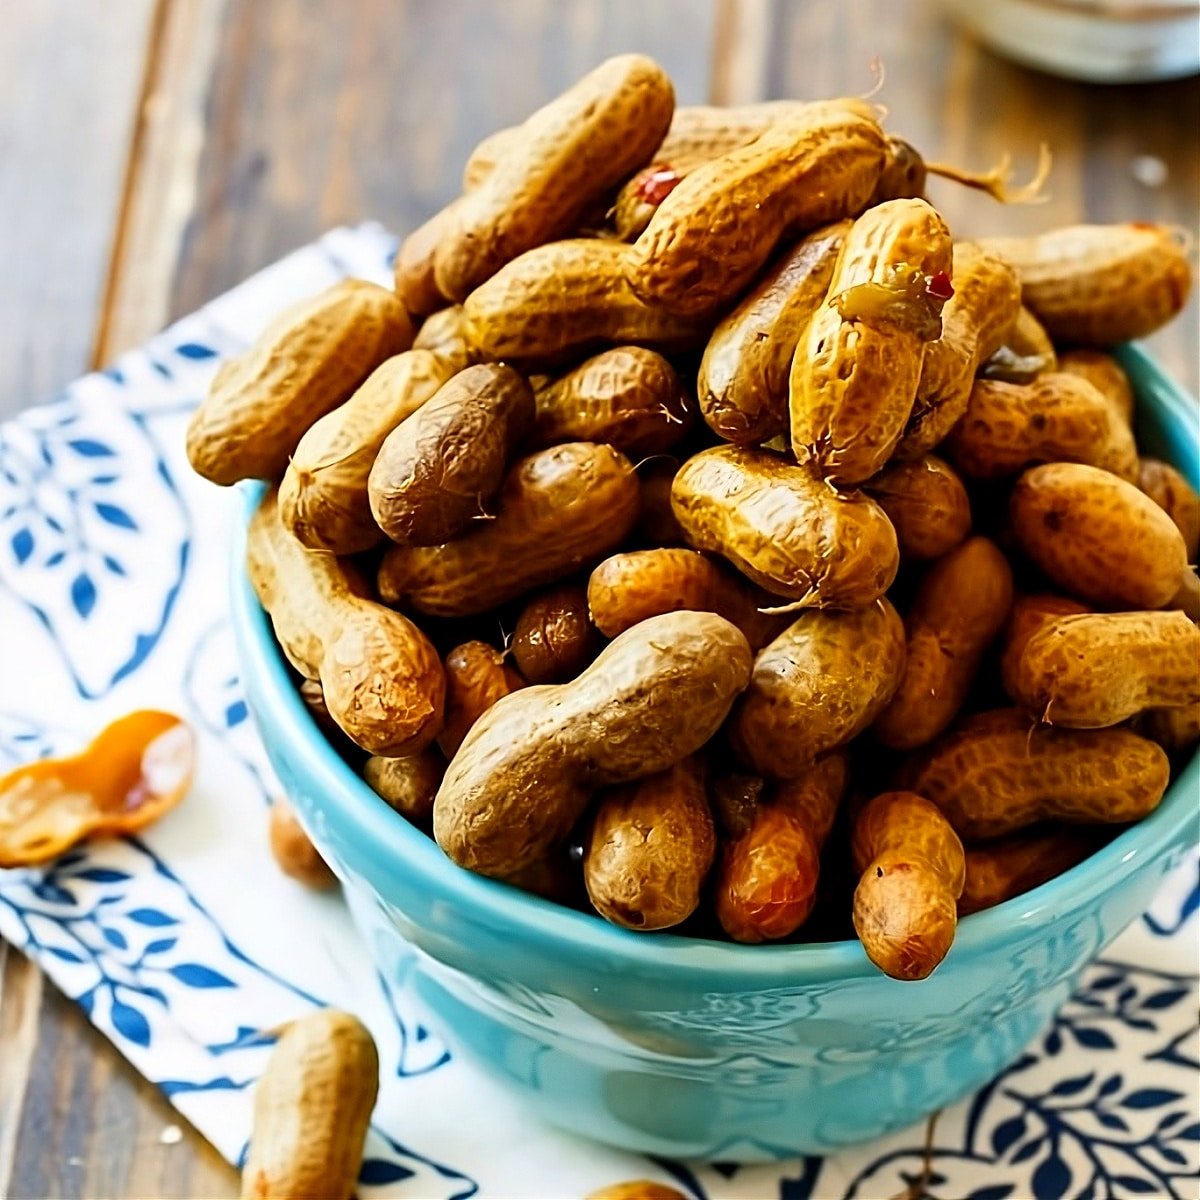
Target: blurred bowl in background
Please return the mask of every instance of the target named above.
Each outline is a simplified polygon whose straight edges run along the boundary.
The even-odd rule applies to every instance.
[[[994,51],[1028,66],[1073,79],[1103,83],[1128,83],[1179,78],[1200,72],[1200,0],[940,0],[949,15]]]

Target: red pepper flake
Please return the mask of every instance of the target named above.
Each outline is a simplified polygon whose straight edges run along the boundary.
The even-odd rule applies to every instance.
[[[656,206],[660,204],[681,181],[682,176],[671,166],[650,167],[643,175],[638,185],[637,190],[640,198],[647,203]]]
[[[943,271],[939,271],[926,279],[926,294],[944,303],[954,296],[954,290],[949,275]]]

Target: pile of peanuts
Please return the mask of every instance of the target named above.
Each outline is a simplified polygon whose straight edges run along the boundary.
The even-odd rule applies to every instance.
[[[957,241],[923,195],[927,164],[860,99],[676,109],[671,82],[651,59],[631,54],[607,61],[523,123],[486,139],[468,161],[463,194],[402,243],[393,290],[349,279],[281,316],[249,352],[223,366],[188,431],[193,467],[218,484],[258,478],[271,484],[249,527],[248,573],[320,724],[383,800],[436,839],[452,862],[643,931],[667,929],[749,943],[859,936],[871,960],[896,979],[925,978],[948,952],[959,916],[995,904],[1071,867],[1162,800],[1174,761],[1200,737],[1199,497],[1171,465],[1138,456],[1128,379],[1105,347],[1150,333],[1182,308],[1192,279],[1186,254],[1170,229],[1138,223],[1053,230],[1035,238]]]

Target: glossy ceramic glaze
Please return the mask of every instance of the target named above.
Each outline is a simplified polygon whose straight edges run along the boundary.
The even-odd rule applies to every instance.
[[[1196,74],[1200,69],[1200,5],[1194,0],[942,0],[943,9],[991,49],[1030,67],[1071,78],[1100,83],[1126,83],[1170,79]]]
[[[342,879],[356,921],[381,969],[419,995],[451,1044],[505,1082],[545,1120],[591,1137],[651,1153],[749,1161],[831,1150],[909,1124],[978,1087],[1011,1062],[1069,994],[1081,968],[1146,907],[1164,876],[1196,841],[1200,762],[1193,758],[1156,812],[1075,869],[1018,899],[963,920],[950,955],[931,978],[915,985],[882,978],[856,943],[751,947],[628,932],[455,868],[432,842],[384,805],[326,744],[300,699],[242,569],[243,545],[234,546],[233,616],[246,690],[273,765],[319,848]],[[1181,465],[1199,487],[1197,408],[1136,349],[1123,352],[1139,393],[1146,446]]]

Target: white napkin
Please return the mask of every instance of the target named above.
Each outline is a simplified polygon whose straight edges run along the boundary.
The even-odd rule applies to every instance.
[[[339,897],[312,895],[277,872],[267,846],[265,804],[275,785],[245,707],[227,621],[228,527],[241,516],[240,495],[200,481],[188,468],[182,447],[185,424],[221,357],[241,349],[279,309],[347,274],[387,281],[394,240],[382,228],[339,229],[276,264],[57,398],[0,427],[0,772],[28,759],[78,748],[109,720],[138,707],[177,711],[200,732],[200,770],[192,795],[141,839],[97,841],[63,857],[49,869],[0,871],[0,935],[28,954],[230,1162],[238,1163],[249,1137],[252,1087],[270,1048],[258,1033],[322,1003],[354,1010],[370,1025],[380,1048],[384,1076],[361,1182],[363,1197],[579,1197],[604,1184],[641,1177],[671,1182],[698,1198],[890,1197],[902,1192],[922,1172],[924,1126],[831,1157],[755,1167],[674,1163],[621,1153],[545,1128],[468,1064],[450,1056],[417,1003],[378,977]],[[1200,1168],[1197,1038],[1198,870],[1192,860],[1170,881],[1153,910],[1116,941],[1051,1027],[1007,1073],[972,1099],[942,1113],[932,1141],[929,1193],[945,1200],[1003,1200],[1007,1197],[1195,1196]]]

